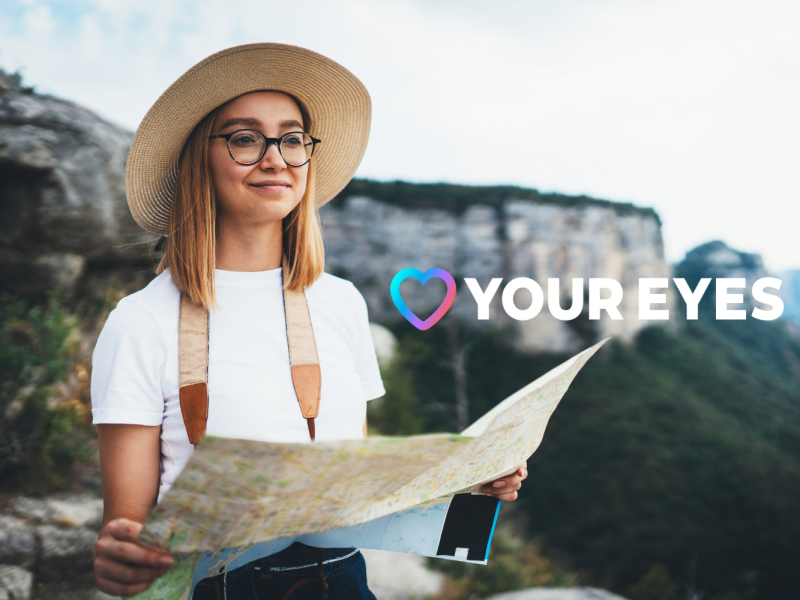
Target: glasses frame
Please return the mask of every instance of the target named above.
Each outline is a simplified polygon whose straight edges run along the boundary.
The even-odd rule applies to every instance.
[[[275,143],[282,159],[288,166],[295,167],[300,167],[305,165],[309,162],[315,151],[318,144],[322,143],[322,140],[315,138],[306,132],[298,131],[289,132],[278,138],[269,138],[259,131],[252,129],[241,129],[228,134],[221,134],[209,136],[209,140],[220,138],[226,140],[228,151],[231,158],[236,162],[243,165],[248,166],[256,164],[262,160],[271,144]],[[265,140],[265,144],[262,152],[258,159],[252,162],[243,162],[236,159],[233,155],[230,146],[230,139],[235,135],[242,132],[252,132],[262,136]],[[289,136],[297,134],[306,135],[312,140],[312,151],[306,161],[300,164],[294,164],[287,161],[283,155],[281,147],[284,139]]]

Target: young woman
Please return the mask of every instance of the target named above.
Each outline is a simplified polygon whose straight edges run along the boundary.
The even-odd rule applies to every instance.
[[[96,547],[95,572],[98,589],[113,595],[132,596],[145,590],[174,564],[171,556],[138,546],[136,538],[151,507],[165,495],[193,452],[193,420],[196,416],[209,434],[274,442],[357,439],[367,434],[366,402],[384,393],[370,332],[365,301],[352,284],[323,272],[323,249],[317,209],[340,191],[354,173],[365,151],[370,121],[370,99],[362,84],[340,65],[306,49],[276,44],[252,44],[222,51],[196,65],[173,84],[151,108],[136,133],[127,165],[127,198],[134,217],[146,230],[167,236],[158,275],[146,288],[123,299],[109,317],[94,352],[92,384],[93,417],[98,429],[105,510],[103,525]],[[194,598],[320,598],[374,598],[367,586],[363,557],[355,548],[317,550],[295,543],[280,552],[197,586]],[[316,419],[307,419],[298,405],[298,383],[288,347],[283,295],[292,292],[307,303],[319,365]],[[179,319],[185,303],[207,313],[207,380],[190,399],[182,384],[185,373],[179,354]],[[525,468],[485,487],[485,491],[505,500],[515,500]],[[272,569],[270,577],[252,576],[265,565]],[[199,411],[186,403],[200,401]]]

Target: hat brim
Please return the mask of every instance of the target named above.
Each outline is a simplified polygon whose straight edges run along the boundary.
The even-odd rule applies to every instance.
[[[163,235],[168,232],[170,211],[182,148],[196,125],[212,110],[245,93],[261,90],[281,91],[295,96],[307,109],[312,121],[310,134],[323,140],[314,152],[315,172],[315,201],[318,207],[332,199],[352,178],[365,153],[371,123],[371,101],[365,86],[344,67],[322,55],[300,47],[273,43],[259,43],[233,47],[210,56],[187,71],[164,92],[147,113],[136,131],[129,153],[126,170],[126,194],[131,213],[139,225],[150,232]]]

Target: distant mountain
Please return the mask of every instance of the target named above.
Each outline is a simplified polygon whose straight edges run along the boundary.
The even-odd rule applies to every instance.
[[[781,296],[784,302],[784,318],[790,319],[794,320],[800,324],[800,270],[793,270],[782,273],[779,277],[784,281],[781,290]]]

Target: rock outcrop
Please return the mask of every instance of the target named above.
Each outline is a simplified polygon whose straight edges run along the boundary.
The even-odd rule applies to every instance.
[[[36,563],[37,545],[33,532],[28,526],[26,522],[13,516],[0,514],[0,564],[12,564],[30,567]]]
[[[497,595],[489,597],[489,600],[626,600],[622,597],[602,589],[583,587],[579,588],[534,588]]]
[[[9,501],[0,515],[0,565],[17,566],[16,570],[6,569],[16,582],[25,580],[24,572],[32,572],[36,583],[60,582],[78,578],[85,578],[91,574],[94,556],[94,548],[101,522],[103,510],[102,499],[84,493],[84,495],[61,495],[40,499],[21,497]]]
[[[33,575],[28,571],[22,567],[11,565],[0,565],[0,600],[30,600],[33,586]]]
[[[436,267],[445,269],[455,277],[460,287],[450,314],[476,325],[511,328],[519,348],[530,351],[571,351],[585,345],[587,328],[592,338],[612,336],[629,341],[645,324],[638,319],[638,278],[670,276],[670,266],[665,262],[660,221],[652,210],[587,199],[578,203],[560,203],[557,199],[531,200],[510,198],[494,206],[473,204],[460,211],[416,207],[409,208],[354,194],[321,209],[328,269],[354,282],[367,299],[371,319],[384,324],[400,317],[389,295],[391,279],[403,268],[414,267],[423,271]],[[624,319],[614,321],[603,311],[600,321],[588,321],[585,303],[582,329],[574,322],[560,321],[551,316],[546,306],[539,315],[528,321],[515,321],[506,315],[501,304],[502,285],[492,302],[489,321],[477,321],[477,305],[463,282],[464,277],[476,278],[484,290],[492,278],[503,278],[503,285],[515,277],[527,277],[538,281],[545,291],[548,278],[560,278],[562,308],[572,306],[572,278],[583,278],[588,290],[588,278],[611,278],[622,284],[624,295],[619,309]],[[404,300],[422,319],[431,314],[445,295],[444,283],[433,280],[424,287],[409,279],[401,287]],[[518,307],[530,306],[530,293],[521,290],[515,297]],[[674,294],[668,293],[669,306]]]
[[[22,86],[19,77],[0,71],[0,286],[3,290],[21,294],[37,294],[57,283],[68,288],[89,264],[122,264],[143,261],[143,243],[153,238],[137,225],[130,215],[125,196],[125,163],[133,134],[101,119],[92,112],[67,101],[36,94]]]

